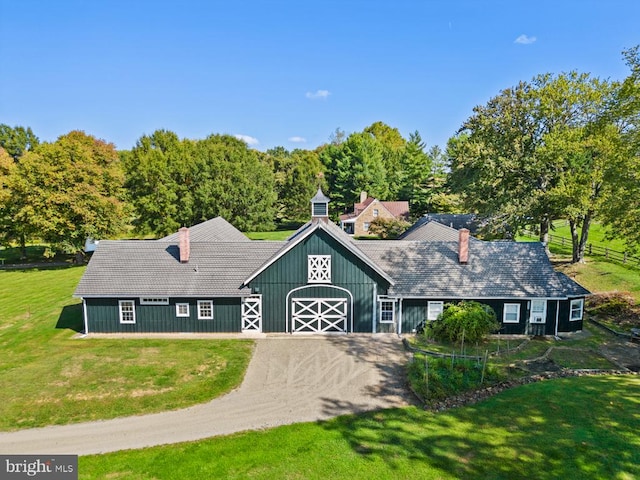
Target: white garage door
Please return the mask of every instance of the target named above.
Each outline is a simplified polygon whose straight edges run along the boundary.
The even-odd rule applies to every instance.
[[[347,332],[347,299],[333,298],[317,299],[319,298],[294,298],[292,301],[292,332],[322,333],[323,332]]]

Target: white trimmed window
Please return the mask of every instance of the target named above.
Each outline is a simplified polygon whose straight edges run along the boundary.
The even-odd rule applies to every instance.
[[[125,324],[136,324],[135,309],[135,300],[119,300],[119,317],[120,323]]]
[[[504,303],[503,319],[503,323],[519,323],[520,317],[520,304],[516,303]]]
[[[582,320],[583,316],[584,299],[576,299],[571,301],[570,306],[570,321],[575,321]]]
[[[198,320],[204,320],[213,319],[213,300],[200,300],[197,302],[198,310]]]
[[[143,305],[168,305],[169,303],[169,298],[167,297],[144,297],[140,298],[140,304]]]
[[[373,217],[375,218],[379,216],[379,210],[377,209],[373,209]]]
[[[176,303],[176,317],[189,317],[190,315],[190,307],[188,303]]]
[[[365,231],[369,231],[370,225],[370,223],[369,222],[365,222],[363,225],[363,230]]]
[[[387,300],[380,300],[380,323],[393,323],[395,319],[395,302]]]
[[[331,255],[308,255],[308,283],[331,283]]]
[[[432,321],[437,319],[439,315],[443,312],[443,308],[444,302],[440,301],[429,301],[427,308],[427,320]]]

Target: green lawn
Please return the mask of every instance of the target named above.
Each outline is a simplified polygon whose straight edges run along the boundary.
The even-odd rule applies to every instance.
[[[557,268],[567,274],[592,292],[619,291],[629,292],[635,299],[636,303],[640,303],[640,270],[635,268],[630,267],[593,258],[587,258],[586,263],[582,264],[571,264],[567,263],[557,265]]]
[[[591,224],[589,231],[588,243],[604,248],[609,248],[623,253],[627,248],[623,239],[615,238],[608,239],[606,236],[607,232],[606,228],[599,223],[595,222]],[[554,227],[550,234],[570,240],[571,236],[570,229],[568,223],[564,221],[556,221],[553,223]]]
[[[249,341],[209,340],[81,339],[72,338],[82,327],[81,305],[71,296],[84,269],[79,267],[63,269],[8,271],[0,272],[0,387],[0,431],[109,418],[174,409],[206,401],[230,390],[241,382],[251,355],[253,343]]]
[[[388,479],[409,478],[432,479],[550,479],[567,478],[592,479],[631,479],[640,477],[640,395],[640,378],[636,376],[582,377],[540,382],[506,391],[482,403],[441,413],[426,412],[416,408],[398,409],[337,418],[326,422],[299,424],[188,443],[79,458],[80,479],[114,478],[141,479],[212,478],[239,479]]]
[[[272,240],[281,241],[285,240],[295,232],[295,230],[277,230],[279,231],[267,232],[245,232],[245,235],[249,237],[252,240]]]

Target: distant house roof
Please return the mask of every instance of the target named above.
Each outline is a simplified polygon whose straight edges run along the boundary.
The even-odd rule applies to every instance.
[[[247,242],[251,240],[222,217],[219,216],[198,224],[189,227],[190,237],[190,242],[218,242],[222,241],[237,242]],[[176,232],[158,240],[166,242],[177,242],[180,235]]]
[[[415,224],[399,236],[398,240],[440,241],[458,241],[459,235],[459,231],[453,228],[431,220],[426,221],[421,220]]]
[[[478,217],[474,214],[454,214],[446,213],[442,214],[434,213],[427,213],[415,224],[417,225],[431,221],[434,221],[458,230],[462,228],[466,228],[470,230],[471,234],[475,235],[478,231],[480,224]]]
[[[397,218],[408,219],[409,215],[409,203],[406,201],[381,201],[377,200],[378,204],[387,209],[390,214]],[[364,201],[354,204],[354,208],[352,212],[348,212],[344,214],[340,215],[340,220],[344,221],[348,220],[355,219],[367,209],[370,205],[376,201],[376,199],[372,197],[367,197]]]

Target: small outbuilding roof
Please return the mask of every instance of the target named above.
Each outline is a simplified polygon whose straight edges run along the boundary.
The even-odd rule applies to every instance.
[[[191,242],[218,242],[222,241],[235,242],[250,242],[249,238],[222,217],[219,216],[214,218],[189,227],[190,239]],[[158,240],[168,242],[178,242],[179,238],[178,231]]]

